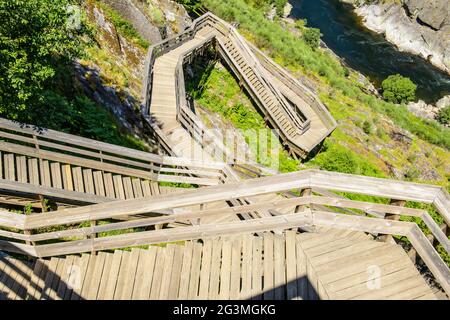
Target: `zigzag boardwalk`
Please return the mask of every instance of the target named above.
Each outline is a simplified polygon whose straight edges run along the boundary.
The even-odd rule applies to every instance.
[[[300,235],[290,230],[280,236],[265,232],[261,238],[249,235],[207,239],[202,242],[187,242],[183,244],[169,244],[164,247],[152,246],[148,249],[135,249],[110,253],[101,252],[96,255],[71,256],[31,262],[23,262],[10,257],[0,259],[0,277],[3,281],[0,290],[0,296],[4,299],[177,299],[362,299],[370,298],[383,299],[435,299],[433,292],[420,275],[404,251],[395,245],[370,240],[362,233],[340,230],[332,230],[324,234],[305,233]],[[379,273],[370,273],[373,266],[378,267]]]
[[[172,153],[193,158],[208,160],[217,155],[221,157],[226,153],[222,143],[212,134],[205,132],[205,128],[201,121],[190,109],[186,100],[185,86],[183,72],[183,64],[190,62],[196,54],[208,46],[214,45],[217,51],[234,73],[264,115],[271,127],[279,130],[280,137],[293,155],[299,157],[304,157],[313,149],[335,128],[336,124],[326,108],[312,93],[285,71],[275,64],[261,52],[254,48],[238,34],[235,28],[212,14],[208,13],[196,20],[191,28],[179,35],[155,45],[149,51],[147,86],[145,97],[146,110],[144,116],[151,116],[149,119],[162,145]],[[206,151],[206,147],[215,151],[214,153]]]

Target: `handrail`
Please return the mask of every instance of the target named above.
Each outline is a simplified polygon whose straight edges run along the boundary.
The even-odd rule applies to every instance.
[[[258,48],[249,42],[250,49],[262,58],[258,59],[260,60],[265,69],[266,69],[279,79],[289,88],[302,97],[317,113],[324,123],[328,125],[329,129],[332,130],[337,126],[336,122],[331,115],[326,106],[317,99],[310,89],[305,86],[298,80],[294,78],[283,68],[277,64]]]
[[[0,150],[7,152],[45,160],[60,162],[100,170],[107,170],[111,172],[149,179],[157,181],[180,182],[211,185],[223,180],[223,171],[225,164],[211,162],[205,163],[192,159],[163,156],[118,146],[47,129],[36,130],[31,127],[0,118],[0,137],[4,141],[0,141]]]
[[[122,200],[83,207],[59,210],[53,212],[23,216],[12,213],[0,212],[0,227],[13,228],[20,230],[32,230],[35,234],[26,234],[8,230],[0,230],[0,237],[35,243],[28,246],[12,241],[0,240],[0,249],[43,257],[48,256],[75,253],[178,240],[186,240],[223,234],[253,232],[308,225],[325,226],[370,232],[406,236],[448,294],[450,287],[449,269],[415,223],[360,216],[311,209],[278,214],[274,217],[266,217],[230,223],[199,224],[199,226],[174,228],[156,231],[134,232],[129,228],[143,227],[165,223],[197,221],[212,216],[243,214],[263,209],[277,211],[282,208],[288,208],[317,204],[332,207],[382,211],[391,214],[417,217],[422,219],[445,250],[449,253],[450,241],[426,211],[390,205],[364,202],[345,199],[316,196],[308,196],[277,200],[267,200],[256,203],[216,209],[185,210],[181,208],[213,202],[292,190],[317,187],[332,190],[372,195],[395,199],[434,203],[439,199],[441,206],[448,208],[450,204],[448,193],[439,187],[385,179],[358,176],[313,170],[266,177],[187,191],[180,194],[154,196],[146,199]],[[46,233],[45,228],[108,219],[114,219],[121,216],[137,216],[135,220]],[[129,230],[125,234],[85,240],[73,239],[111,230]],[[162,212],[175,209],[161,216],[138,218],[141,214]],[[59,242],[48,244],[35,244],[41,241],[61,239],[70,237],[71,241]],[[446,212],[438,208],[448,225],[450,223]]]

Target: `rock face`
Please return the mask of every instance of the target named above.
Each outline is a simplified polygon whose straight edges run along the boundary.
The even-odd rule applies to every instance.
[[[449,0],[403,0],[403,4],[385,2],[381,3],[365,4],[367,2],[356,0],[339,0],[356,6],[355,12],[363,18],[364,25],[370,29],[378,33],[383,33],[388,41],[394,44],[402,51],[406,51],[420,56],[450,75],[450,5]]]
[[[191,19],[182,5],[170,0],[102,0],[121,14],[121,16],[130,21],[143,38],[152,43],[160,42],[164,38],[171,36],[183,30],[192,23]]]
[[[435,119],[439,111],[449,105],[450,105],[450,96],[446,96],[441,99],[434,105],[428,104],[421,100],[417,102],[410,102],[407,106],[408,110],[417,116],[420,117],[427,119]]]

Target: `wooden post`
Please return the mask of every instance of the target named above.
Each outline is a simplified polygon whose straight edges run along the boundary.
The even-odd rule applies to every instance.
[[[93,233],[89,235],[89,239],[95,239],[97,236],[97,234],[95,233]],[[97,225],[97,221],[93,220],[90,224],[92,228],[96,226]],[[96,255],[96,250],[91,250],[91,255]]]
[[[307,196],[311,196],[312,192],[311,188],[305,188],[300,191],[300,196],[302,197]],[[297,205],[294,210],[294,213],[298,213],[303,212],[306,208],[308,206],[304,205]]]
[[[405,200],[401,200],[391,199],[390,204],[391,205],[395,206],[399,206],[404,207],[406,203],[406,201]],[[385,242],[395,243],[394,239],[392,235],[382,235],[381,237],[380,235],[380,240],[384,241]],[[396,221],[400,220],[400,215],[392,214],[386,214],[385,219],[389,220],[393,220]]]

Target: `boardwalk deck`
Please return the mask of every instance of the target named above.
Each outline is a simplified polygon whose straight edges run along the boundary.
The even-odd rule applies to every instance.
[[[109,253],[100,252],[97,256],[85,255],[78,257],[54,258],[32,262],[25,262],[9,257],[0,259],[1,298],[10,299],[195,299],[366,299],[436,299],[434,292],[419,273],[405,252],[399,246],[361,238],[361,233],[353,232],[341,233],[332,229],[324,233],[304,234],[287,231],[281,235],[266,233],[261,237],[247,235],[210,239],[200,242],[188,242],[184,244],[170,244],[165,247],[154,247]],[[43,272],[42,265],[47,266]]]

